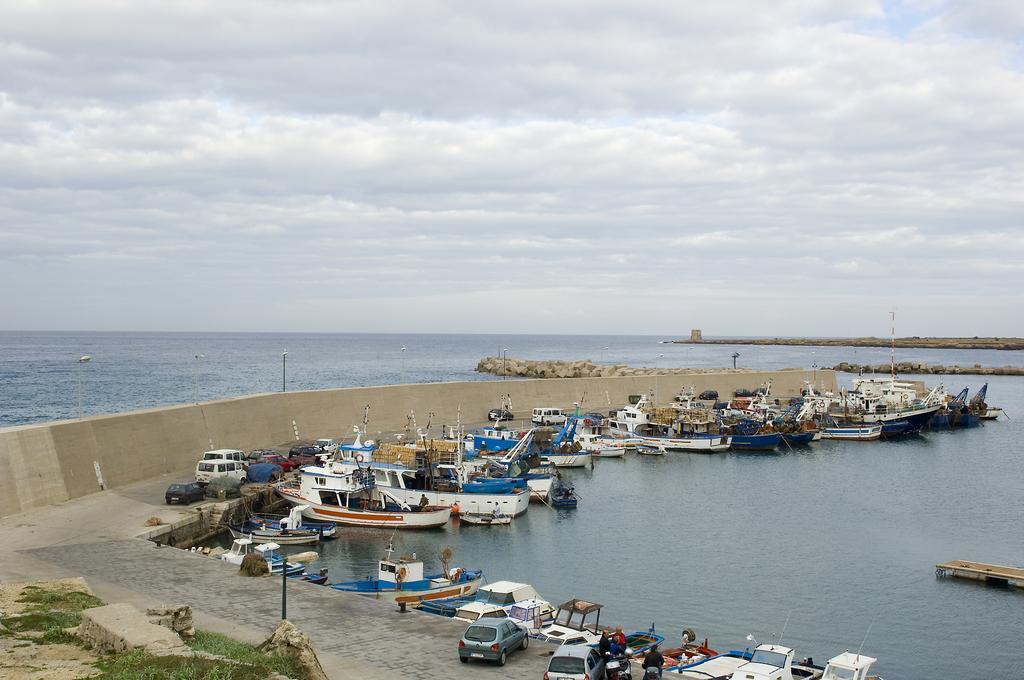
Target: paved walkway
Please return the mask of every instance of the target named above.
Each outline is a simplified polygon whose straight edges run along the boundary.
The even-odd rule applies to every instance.
[[[163,505],[163,491],[169,483],[188,477],[187,471],[2,519],[0,529],[6,547],[0,554],[0,581],[20,581],[83,575],[98,596],[108,601],[129,602],[141,607],[164,603],[192,605],[198,626],[254,643],[267,638],[280,618],[280,580],[273,578],[252,579],[239,576],[236,568],[221,561],[134,538],[145,530],[144,521],[153,515],[171,523],[192,510]],[[540,680],[551,648],[533,641],[527,652],[514,652],[505,668],[480,663],[462,664],[457,660],[457,642],[465,624],[415,611],[400,615],[395,605],[352,594],[289,581],[288,618],[309,634],[329,675],[336,679],[362,677],[387,680],[449,678],[457,680],[489,677]]]
[[[351,673],[374,672],[372,676],[415,679],[499,677],[539,679],[543,673],[550,648],[535,642],[524,652],[515,652],[504,669],[490,664],[461,664],[457,658],[457,642],[466,624],[415,611],[400,614],[395,604],[290,581],[288,592],[288,618],[310,635],[316,649],[338,658],[333,670]],[[271,631],[280,619],[281,585],[279,578],[246,578],[237,575],[237,568],[215,559],[137,539],[130,539],[30,549],[27,555],[89,579],[114,580],[119,587],[168,603],[187,603],[204,612],[247,627]]]

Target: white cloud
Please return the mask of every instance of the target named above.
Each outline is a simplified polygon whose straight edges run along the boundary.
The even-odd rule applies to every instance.
[[[4,328],[349,329],[356,309],[361,330],[616,332],[616,318],[627,319],[628,332],[671,332],[701,324],[710,333],[859,334],[847,319],[885,314],[895,291],[915,333],[1024,334],[1001,308],[1024,281],[1019,261],[1024,247],[1024,91],[1015,3],[982,11],[972,4],[794,1],[779,3],[388,3],[4,3],[0,12],[0,285],[20,292],[0,302]],[[576,314],[590,304],[614,314]],[[571,327],[550,328],[558,318],[571,319]]]

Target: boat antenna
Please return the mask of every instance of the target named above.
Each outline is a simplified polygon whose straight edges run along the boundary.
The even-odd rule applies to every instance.
[[[873,617],[867,629],[864,637],[858,649],[856,654],[859,662],[859,657],[860,657],[863,646],[864,645],[877,616]]]
[[[792,612],[791,610],[787,615],[787,617],[781,632],[780,633],[777,640],[777,644],[781,645],[781,642],[791,616]]]

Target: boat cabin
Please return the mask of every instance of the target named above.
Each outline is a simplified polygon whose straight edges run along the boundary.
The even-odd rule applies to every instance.
[[[795,650],[779,645],[763,644],[756,647],[749,661],[738,667],[731,676],[729,680],[793,680],[792,665]]]
[[[487,597],[485,601],[489,604],[505,607],[524,600],[539,599],[539,595],[532,585],[507,581],[500,581],[479,587],[479,592]]]
[[[233,564],[241,565],[243,559],[250,551],[253,544],[253,540],[246,538],[235,538],[229,551],[221,555],[221,559]]]
[[[862,655],[845,652],[828,660],[821,680],[867,680],[870,667],[877,659]]]
[[[552,607],[547,601],[540,599],[529,599],[519,601],[507,608],[507,616],[532,631],[536,631],[540,629],[551,620]]]
[[[396,558],[388,557],[379,561],[378,566],[378,581],[393,584],[424,581],[423,562],[413,555]]]
[[[542,631],[548,641],[558,644],[591,644],[596,636],[600,635],[599,621],[602,605],[574,598],[567,602],[560,605],[553,622]]]

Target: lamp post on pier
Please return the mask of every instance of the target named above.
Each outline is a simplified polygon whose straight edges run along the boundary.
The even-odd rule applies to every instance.
[[[604,360],[605,352],[609,350],[610,349],[607,345],[602,348],[601,355],[601,363],[603,364]]]
[[[740,353],[736,352],[734,352],[731,356],[731,357],[733,361],[733,368],[736,369],[737,367],[737,360],[740,356]]]
[[[78,410],[78,417],[80,420],[83,416],[82,378],[83,365],[91,361],[91,356],[87,355],[83,355],[78,359],[77,384]]]
[[[286,363],[288,352],[283,350],[282,355],[282,392],[286,392]]]
[[[507,354],[510,348],[504,348],[502,352],[503,363],[502,372],[502,377],[504,381],[507,376]]]
[[[405,352],[407,351],[407,347],[403,345],[400,350],[401,354],[401,364],[400,383],[404,385],[405,379]]]
[[[195,360],[193,364],[194,402],[198,404],[198,364],[201,359],[205,358],[205,354],[198,353],[193,356]]]

